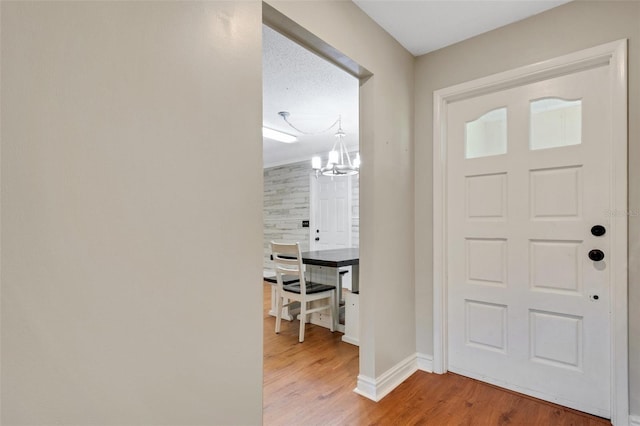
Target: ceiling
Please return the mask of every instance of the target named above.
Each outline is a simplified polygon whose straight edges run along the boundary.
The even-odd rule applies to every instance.
[[[364,0],[353,0],[355,4],[390,34],[413,55],[417,56],[454,44],[461,41],[534,15],[568,2],[571,0],[414,0],[410,1],[400,0],[384,0],[380,1]]]
[[[358,124],[359,84],[356,78],[271,29],[263,25],[263,126],[297,136],[299,142],[287,144],[269,139],[263,137],[263,161],[265,168],[300,161],[310,161],[313,155],[326,155],[335,141],[334,135],[338,126],[324,132],[341,116],[343,129],[346,134],[344,141],[347,146],[354,150],[358,149]],[[288,120],[297,128],[307,133],[316,133],[309,135],[303,134],[293,129],[277,114],[282,110],[290,113]]]
[[[263,137],[263,158],[264,168],[301,161],[309,161],[313,155],[326,155],[335,141],[334,134],[337,128],[327,129],[338,117],[342,116],[342,127],[346,134],[345,143],[350,150],[358,150],[358,80],[352,76],[271,29],[263,25],[263,126],[298,136],[298,143],[286,144]],[[390,34],[415,57],[447,46],[528,17],[568,2],[569,0],[388,0],[353,0],[355,4]],[[292,128],[277,114],[281,111],[290,112],[289,121],[306,135]]]

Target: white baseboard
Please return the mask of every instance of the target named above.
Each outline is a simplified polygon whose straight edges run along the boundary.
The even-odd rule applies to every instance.
[[[357,382],[357,386],[354,390],[354,392],[360,395],[377,402],[376,395],[376,381],[369,377],[362,375],[358,375]]]
[[[629,418],[629,425],[632,426],[640,426],[640,416],[634,415],[630,415]]]
[[[351,345],[359,346],[359,341],[358,339],[353,337],[346,334],[345,333],[342,337],[342,341],[346,343],[353,344]]]
[[[432,355],[422,354],[423,353],[418,353],[416,354],[417,360],[417,365],[418,369],[427,372],[432,373],[433,371],[433,359]]]
[[[415,372],[417,371],[418,367],[416,354],[413,354],[397,364],[382,374],[379,378],[375,379],[365,376],[359,375],[357,381],[357,386],[354,392],[376,402],[378,402]]]

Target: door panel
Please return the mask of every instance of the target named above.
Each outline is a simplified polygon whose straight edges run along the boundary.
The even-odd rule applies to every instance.
[[[447,132],[447,175],[448,307],[448,369],[453,371],[605,417],[610,416],[610,325],[608,291],[610,276],[606,263],[609,244],[609,234],[597,237],[590,234],[592,225],[609,226],[611,176],[610,143],[607,130],[611,123],[607,93],[608,67],[601,67],[451,103],[448,107]],[[594,248],[606,253],[604,261],[592,261],[587,255]]]
[[[315,250],[331,249],[349,247],[351,243],[351,178],[343,176],[335,178],[322,175],[316,178],[312,177],[311,185],[315,185],[315,190],[312,190],[312,209],[315,209],[313,223],[311,243],[310,247]]]

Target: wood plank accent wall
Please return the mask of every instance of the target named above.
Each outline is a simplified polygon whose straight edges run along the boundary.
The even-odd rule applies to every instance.
[[[264,244],[264,269],[272,269],[272,264],[269,258],[271,253],[269,244],[271,240],[293,242],[299,242],[303,251],[309,250],[309,228],[302,228],[302,220],[310,220],[310,177],[313,173],[309,161],[303,161],[264,169],[264,196],[263,200]],[[352,177],[352,246],[358,246],[359,236],[359,182],[358,177]]]

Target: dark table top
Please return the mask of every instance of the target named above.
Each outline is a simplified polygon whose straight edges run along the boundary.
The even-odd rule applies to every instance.
[[[302,252],[303,263],[311,265],[333,267],[341,267],[359,264],[359,248],[343,248],[341,249],[320,250],[312,251]]]

